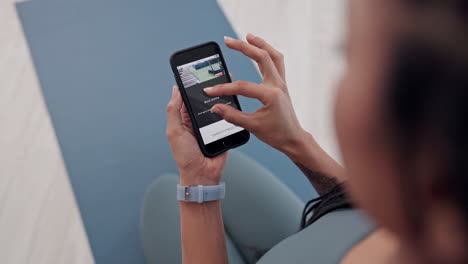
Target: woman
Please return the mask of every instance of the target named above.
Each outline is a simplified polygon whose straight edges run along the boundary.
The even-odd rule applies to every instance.
[[[319,193],[334,197],[327,206],[332,209],[349,207],[337,183],[344,180],[354,203],[364,211],[379,226],[365,238],[357,241],[338,261],[344,263],[468,263],[468,199],[464,192],[468,188],[467,133],[467,109],[464,104],[468,98],[468,6],[465,0],[352,0],[350,4],[349,34],[346,49],[348,66],[339,88],[336,102],[335,121],[340,148],[346,165],[346,172],[318,146],[311,135],[304,131],[297,120],[288,94],[282,55],[262,39],[250,34],[245,41],[226,38],[226,46],[239,51],[256,61],[264,79],[262,84],[238,81],[205,89],[207,94],[213,96],[237,94],[260,100],[265,105],[252,114],[242,113],[226,105],[215,105],[211,110],[230,122],[246,128],[266,143],[284,153],[307,174]],[[220,204],[216,202],[195,204],[180,202],[183,263],[228,263]],[[226,154],[210,159],[203,157],[195,144],[188,146],[186,142],[194,142],[188,126],[184,125],[183,101],[175,88],[174,94],[168,106],[168,124],[167,133],[175,159],[179,168],[181,185],[213,185],[219,183],[226,159]],[[312,249],[297,257],[291,244],[295,237],[307,232],[308,227],[272,248],[260,259],[260,263],[276,263],[285,254],[290,263],[314,262],[314,257],[323,253]],[[313,227],[318,217],[322,222],[335,221],[327,211],[314,206],[312,219],[307,218],[303,225]],[[312,242],[318,238],[312,234],[302,241],[301,251],[307,251],[309,238]],[[335,227],[348,225],[344,220]],[[334,242],[341,246],[339,236]]]

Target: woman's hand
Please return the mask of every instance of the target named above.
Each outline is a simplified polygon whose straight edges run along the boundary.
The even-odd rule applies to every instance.
[[[201,152],[193,132],[192,124],[185,106],[182,101],[179,89],[175,86],[173,88],[172,97],[167,106],[167,128],[166,132],[174,158],[179,169],[180,177],[180,184],[185,186],[198,185],[214,185],[219,184],[222,173],[227,157],[227,152],[213,158],[206,158]]]
[[[260,84],[244,81],[237,81],[230,83],[218,85],[205,89],[206,93],[211,96],[232,95],[240,95],[257,99],[263,103],[263,106],[253,113],[244,113],[224,104],[218,104],[212,107],[211,111],[221,115],[226,121],[242,127],[253,133],[261,140],[273,147],[287,154],[293,151],[298,146],[302,144],[307,134],[302,128],[297,118],[290,98],[285,80],[285,69],[283,55],[261,38],[249,34],[247,37],[247,42],[225,37],[225,42],[228,47],[241,52],[255,61],[256,61],[263,77],[263,82]]]
[[[180,173],[180,184],[184,186],[203,185],[214,185],[219,184],[221,176],[227,157],[227,152],[213,158],[208,158],[203,155],[200,150],[193,132],[192,124],[187,111],[182,101],[178,88],[174,86],[173,89],[172,97],[167,106],[167,136],[176,162]],[[221,206],[219,201],[213,201],[202,203],[194,203],[180,202],[182,254],[183,263],[228,263],[225,241],[224,227],[221,210]]]

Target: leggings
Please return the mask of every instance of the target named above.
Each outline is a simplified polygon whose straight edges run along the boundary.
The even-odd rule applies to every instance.
[[[297,232],[299,228],[301,215],[304,204],[290,189],[269,171],[250,158],[236,151],[230,151],[222,179],[226,184],[226,197],[222,202],[222,207],[229,263],[234,264],[254,263],[268,250],[285,238]],[[179,205],[176,199],[176,185],[179,181],[177,174],[166,174],[158,177],[149,187],[145,195],[140,221],[140,232],[145,255],[148,264],[165,263],[182,263],[181,250]]]

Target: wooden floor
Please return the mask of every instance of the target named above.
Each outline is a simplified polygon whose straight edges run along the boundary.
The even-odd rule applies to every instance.
[[[78,263],[83,264],[94,263],[53,128],[46,108],[19,21],[12,0],[0,0],[0,264],[21,264],[25,263],[44,264]],[[341,61],[335,50],[340,37],[343,0],[314,1],[304,0],[287,1],[281,0],[218,0],[235,30],[242,36],[249,32],[261,35],[278,47],[286,55],[288,82],[298,115],[305,128],[312,132],[323,147],[337,157],[332,122],[332,100],[334,92],[333,87],[341,68]]]
[[[94,262],[79,214],[50,119],[44,103],[29,53],[12,0],[0,0],[0,264],[21,264],[25,263],[44,264],[69,263],[86,264]]]

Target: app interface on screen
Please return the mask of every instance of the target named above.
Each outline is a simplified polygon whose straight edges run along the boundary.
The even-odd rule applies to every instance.
[[[218,115],[210,112],[211,107],[220,103],[228,104],[237,109],[233,96],[225,96],[211,97],[204,93],[203,88],[210,87],[219,84],[228,82],[224,67],[218,54],[189,63],[177,67],[177,68],[187,95],[204,143],[206,145],[213,142],[243,130],[244,129],[228,122]]]

